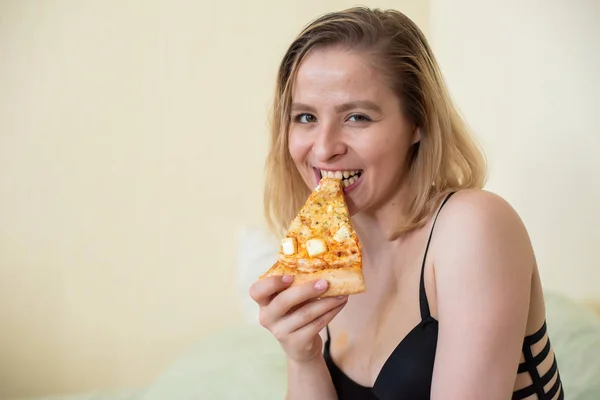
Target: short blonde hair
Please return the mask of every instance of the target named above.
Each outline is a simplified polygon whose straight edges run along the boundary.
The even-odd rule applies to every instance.
[[[484,154],[471,137],[468,129],[451,99],[437,62],[423,33],[408,17],[398,11],[355,7],[344,11],[325,14],[306,26],[289,47],[279,67],[271,118],[270,146],[266,162],[266,179],[264,191],[265,216],[270,227],[279,234],[283,233],[306,200],[309,190],[299,173],[289,153],[288,138],[292,92],[299,65],[311,50],[333,46],[340,46],[373,56],[373,66],[379,69],[401,101],[404,115],[421,130],[421,140],[412,149],[409,177],[409,199],[403,220],[399,221],[396,235],[424,225],[442,197],[449,192],[467,188],[482,188],[485,182],[486,169]]]

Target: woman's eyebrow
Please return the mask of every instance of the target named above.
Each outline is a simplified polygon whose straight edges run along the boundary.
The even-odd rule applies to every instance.
[[[358,100],[356,101],[351,101],[340,105],[335,107],[337,112],[343,112],[351,110],[351,109],[360,108],[366,109],[377,112],[382,112],[381,107],[371,101],[365,100]]]
[[[366,109],[377,112],[382,112],[381,107],[371,101],[367,100],[358,100],[356,101],[352,101],[339,105],[335,107],[335,111],[339,113],[351,110],[351,109],[360,108]],[[316,108],[307,104],[301,103],[292,103],[291,108],[292,111],[305,111],[316,112]]]
[[[291,111],[303,111],[316,112],[316,108],[312,106],[302,103],[292,103],[291,107]]]

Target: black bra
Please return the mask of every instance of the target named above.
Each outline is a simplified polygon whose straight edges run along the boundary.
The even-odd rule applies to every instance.
[[[324,349],[324,356],[339,400],[425,400],[430,398],[432,379],[438,335],[438,321],[431,316],[424,283],[424,271],[426,259],[436,221],[441,210],[453,193],[450,193],[444,200],[438,210],[431,229],[423,260],[420,279],[419,299],[421,320],[404,338],[396,347],[384,364],[372,387],[365,387],[352,380],[335,364],[330,353],[330,333],[327,325],[327,338]],[[549,338],[543,350],[537,356],[532,354],[532,346],[544,337],[546,330],[545,321],[540,330],[524,339],[523,350],[525,361],[519,365],[517,373],[529,373],[532,384],[513,393],[512,400],[523,399],[536,393],[539,400],[553,399],[560,389],[559,399],[563,399],[564,395],[555,358],[550,370],[541,377],[536,369],[549,354],[550,344]],[[550,382],[556,373],[556,382],[546,393],[543,387]]]

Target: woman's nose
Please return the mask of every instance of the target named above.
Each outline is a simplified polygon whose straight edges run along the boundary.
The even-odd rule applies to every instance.
[[[346,153],[347,147],[344,142],[343,137],[339,128],[331,124],[322,124],[313,143],[313,152],[316,158],[320,162],[326,162],[338,156]]]

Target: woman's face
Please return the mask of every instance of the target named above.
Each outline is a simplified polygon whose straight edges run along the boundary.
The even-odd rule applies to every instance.
[[[302,177],[310,189],[314,189],[323,175],[342,177],[349,207],[352,214],[364,211],[372,211],[389,202],[400,189],[408,168],[407,159],[411,145],[419,140],[418,130],[402,115],[400,101],[388,86],[379,72],[369,65],[370,60],[361,54],[338,48],[315,50],[304,59],[299,68],[292,96],[291,121],[289,133],[289,151]]]

